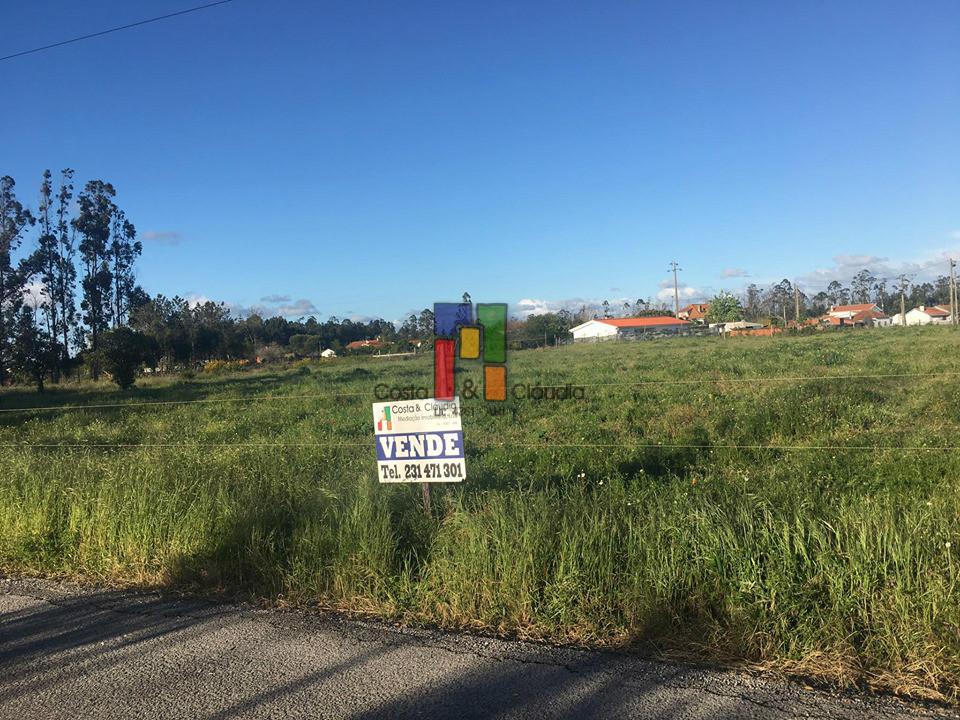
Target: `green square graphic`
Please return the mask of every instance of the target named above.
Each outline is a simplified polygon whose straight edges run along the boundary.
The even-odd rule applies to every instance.
[[[478,323],[483,326],[483,362],[501,363],[506,361],[506,341],[507,303],[490,303],[486,304],[478,303],[476,306]]]

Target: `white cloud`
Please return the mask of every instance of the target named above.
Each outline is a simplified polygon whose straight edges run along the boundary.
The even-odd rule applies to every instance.
[[[304,298],[291,302],[289,296],[275,295],[268,295],[261,300],[266,301],[247,306],[236,303],[226,303],[233,314],[240,317],[247,317],[254,314],[267,318],[277,316],[295,320],[302,317],[319,316],[319,310],[312,301]]]
[[[575,314],[584,308],[587,315],[602,314],[604,300],[609,301],[610,312],[616,315],[622,315],[624,308],[624,303],[629,302],[632,307],[638,298],[622,297],[594,298],[573,297],[559,300],[525,298],[511,304],[509,308],[509,315],[524,320],[527,316],[548,313],[555,313],[565,310]]]
[[[848,286],[853,277],[863,269],[868,269],[875,277],[893,280],[902,274],[907,276],[911,281],[919,283],[933,281],[939,276],[949,274],[949,258],[960,257],[960,248],[955,247],[933,251],[911,259],[893,261],[886,257],[864,254],[846,254],[835,256],[832,265],[819,268],[798,277],[797,281],[800,286],[815,290],[823,289],[833,280]]]
[[[36,308],[49,299],[44,283],[38,281],[27,284],[23,293],[25,303],[32,308]]]
[[[693,287],[684,285],[678,288],[678,292],[680,300],[690,300],[701,297],[701,292],[697,289]],[[674,290],[672,286],[670,287],[664,287],[657,292],[656,298],[663,302],[672,301],[674,298]]]
[[[602,304],[606,299],[610,304],[611,311],[620,311],[627,298],[592,298],[574,297],[558,300],[524,298],[509,306],[509,315],[523,319],[531,315],[549,313],[555,313],[566,310],[572,313],[578,312],[585,307],[588,314],[598,314],[602,312]]]
[[[729,278],[748,277],[749,273],[745,270],[741,268],[724,268],[721,272],[721,276],[724,278]]]
[[[142,233],[140,236],[144,241],[165,245],[178,245],[182,239],[182,235],[179,231],[165,230],[156,231],[154,230],[149,230]]]
[[[318,315],[319,311],[311,300],[305,299],[299,299],[291,303],[280,305],[274,308],[275,314],[290,318],[302,316]]]
[[[188,293],[185,298],[190,308],[193,308],[199,305],[202,305],[208,302],[211,302],[211,298],[201,294]]]
[[[540,299],[524,298],[513,304],[512,309],[514,314],[520,317],[525,317],[529,315],[540,314],[551,312],[557,312],[563,308],[562,302]]]

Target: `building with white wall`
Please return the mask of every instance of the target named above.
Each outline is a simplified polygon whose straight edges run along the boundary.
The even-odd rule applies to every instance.
[[[673,333],[689,328],[690,322],[670,316],[657,316],[657,317],[593,319],[572,328],[571,332],[575,342],[623,339],[649,333]]]
[[[912,309],[906,313],[906,325],[914,325],[947,324],[951,322],[951,314],[949,308],[944,306],[921,306]],[[892,326],[898,326],[903,324],[902,315],[898,313],[892,317]]]

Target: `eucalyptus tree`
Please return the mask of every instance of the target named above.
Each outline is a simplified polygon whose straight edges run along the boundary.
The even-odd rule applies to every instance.
[[[113,328],[121,327],[128,317],[131,304],[136,290],[134,270],[134,262],[142,251],[142,244],[136,240],[136,230],[132,222],[127,219],[123,211],[115,207],[112,222],[112,237],[108,248],[110,270],[113,280],[111,315]]]
[[[13,329],[14,341],[11,357],[13,367],[22,375],[29,378],[36,386],[39,392],[44,392],[44,382],[46,375],[57,368],[57,353],[49,333],[43,328],[37,325],[34,309],[23,305],[16,317]]]
[[[54,283],[46,290],[58,307],[58,325],[53,333],[61,343],[65,362],[69,360],[70,336],[77,330],[76,289],[77,272],[75,264],[76,247],[74,231],[71,227],[70,218],[70,207],[73,196],[73,170],[68,168],[61,171],[56,213],[57,257],[58,267]]]
[[[29,264],[21,260],[15,263],[14,257],[22,242],[24,230],[36,223],[33,215],[16,199],[14,178],[4,175],[0,180],[0,385],[6,382],[9,368],[13,365],[12,348],[12,337],[24,300],[24,294],[29,274]]]
[[[869,269],[863,269],[853,278],[851,286],[851,297],[854,302],[861,303],[869,303],[874,295],[877,279]]]
[[[97,358],[101,334],[108,329],[112,306],[112,275],[110,267],[109,246],[113,219],[116,209],[113,199],[115,191],[112,185],[99,180],[88,181],[78,198],[78,216],[71,222],[80,237],[79,248],[83,271],[81,279],[82,295],[81,307],[89,341],[89,348],[92,352],[91,374],[95,380],[99,378],[99,366]]]
[[[69,205],[72,195],[71,170],[64,170],[61,175],[60,188],[55,201],[51,172],[47,170],[43,173],[38,210],[40,231],[37,248],[31,256],[31,268],[41,283],[40,304],[46,327],[46,336],[51,344],[52,352],[44,354],[50,361],[50,372],[55,380],[59,379],[60,370],[65,367],[69,359],[69,335],[76,321],[76,314],[74,297],[76,277],[73,242],[68,225]]]

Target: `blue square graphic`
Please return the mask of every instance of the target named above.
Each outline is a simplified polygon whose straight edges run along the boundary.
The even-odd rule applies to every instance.
[[[437,337],[455,339],[457,335],[457,329],[459,325],[473,325],[472,303],[446,303],[440,302],[434,304],[434,332]]]

